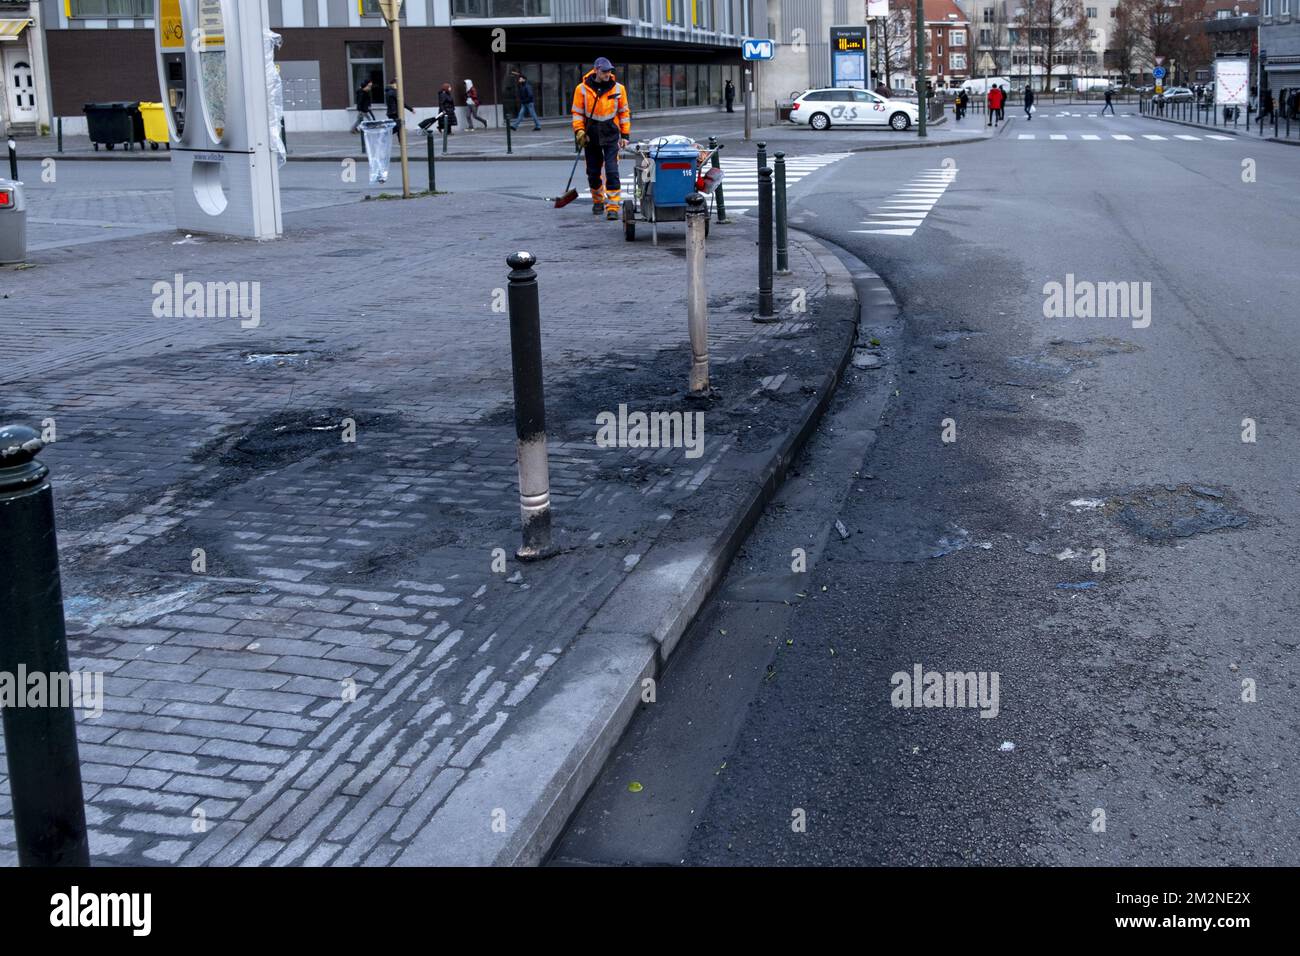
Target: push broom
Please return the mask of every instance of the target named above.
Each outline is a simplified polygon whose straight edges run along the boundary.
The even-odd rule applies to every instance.
[[[554,208],[558,209],[566,206],[578,198],[579,193],[576,189],[572,188],[572,181],[574,177],[579,158],[582,156],[582,151],[576,152],[574,161],[568,181],[566,192],[561,196],[554,200]]]

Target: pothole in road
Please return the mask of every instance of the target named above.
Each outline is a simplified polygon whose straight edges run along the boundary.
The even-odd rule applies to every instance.
[[[1130,342],[1112,337],[1099,337],[1081,340],[1054,339],[1036,353],[1009,357],[1008,361],[1018,368],[1038,375],[1047,380],[1063,380],[1078,369],[1096,367],[1098,359],[1111,355],[1126,354],[1138,351],[1140,347]]]
[[[1209,486],[1184,483],[1176,486],[1168,485],[1132,491],[1108,499],[1102,509],[1104,513],[1134,535],[1152,542],[1164,542],[1225,529],[1248,527],[1251,517],[1232,503],[1226,492]]]

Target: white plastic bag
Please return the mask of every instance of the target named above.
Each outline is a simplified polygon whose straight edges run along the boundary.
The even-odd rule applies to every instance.
[[[279,34],[266,30],[264,36],[264,55],[268,95],[269,141],[271,148],[276,154],[278,167],[282,167],[287,159],[286,148],[281,135],[281,124],[284,114],[283,84],[278,66],[274,63],[275,53],[283,41]]]
[[[370,175],[369,182],[373,184],[386,182],[388,176],[393,139],[396,123],[391,120],[374,120],[361,123],[369,165]]]

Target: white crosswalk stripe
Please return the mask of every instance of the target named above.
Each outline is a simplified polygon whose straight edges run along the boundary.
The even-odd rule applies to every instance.
[[[1210,133],[1201,135],[1183,134],[1172,134],[1173,139],[1182,142],[1201,142],[1208,140],[1232,142],[1234,137]],[[1050,141],[1069,141],[1073,140],[1096,141],[1103,139],[1100,134],[1078,133],[1063,133],[1044,134]],[[1170,142],[1170,136],[1149,134],[1139,134],[1142,139],[1155,142]],[[1109,134],[1110,140],[1134,142],[1134,136],[1126,134]],[[1032,141],[1042,138],[1037,133],[1019,133],[1016,139]]]
[[[728,218],[738,216],[758,206],[758,173],[756,160],[723,158],[721,164],[724,174],[722,185]],[[785,158],[787,191],[806,176],[851,155],[847,153],[826,153]]]
[[[871,227],[852,231],[861,234],[907,237],[913,235],[953,181],[958,171],[954,168],[939,168],[924,171],[906,186],[898,190],[886,201],[880,204],[876,213],[869,219],[863,221],[862,225]]]

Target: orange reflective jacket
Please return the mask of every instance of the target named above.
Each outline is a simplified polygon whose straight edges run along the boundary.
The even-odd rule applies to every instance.
[[[572,104],[572,125],[575,132],[584,129],[589,121],[593,123],[614,122],[624,137],[630,136],[630,111],[624,86],[616,81],[606,93],[597,93],[587,82],[596,75],[594,69],[586,73],[575,89]]]

